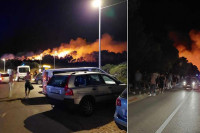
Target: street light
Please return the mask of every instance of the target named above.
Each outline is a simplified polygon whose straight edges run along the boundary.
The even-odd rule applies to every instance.
[[[39,72],[43,71],[42,70],[42,68],[41,63],[43,54],[40,54],[40,67]]]
[[[2,60],[4,63],[4,73],[5,71],[5,63],[6,61],[4,57]]]
[[[55,57],[57,53],[57,51],[55,51],[54,58],[54,70],[55,68]]]
[[[92,2],[92,6],[94,7],[98,7],[99,9],[99,68],[101,68],[101,3],[102,5],[101,0],[95,0]]]
[[[124,2],[127,2],[127,0],[124,0],[120,2],[110,5],[104,7],[100,6],[102,5],[102,0],[95,0],[92,2],[92,6],[94,7],[98,7],[99,9],[99,68],[101,68],[101,9],[103,9],[113,6],[120,4]]]

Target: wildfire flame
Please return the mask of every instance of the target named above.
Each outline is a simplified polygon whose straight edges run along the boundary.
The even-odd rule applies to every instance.
[[[178,38],[175,34],[171,33],[170,36],[175,42],[174,41],[174,45],[179,52],[179,57],[183,57],[187,58],[188,61],[192,63],[192,64],[197,66],[198,70],[200,70],[200,32],[195,30],[191,30],[189,33],[190,38],[192,42],[190,48],[187,47],[189,46],[187,46],[185,41],[178,39]]]
[[[67,56],[68,55],[70,55],[74,58],[72,59],[77,59],[82,57],[87,61],[95,62],[93,61],[95,61],[94,57],[89,57],[88,54],[90,54],[95,51],[98,51],[99,49],[99,40],[94,41],[96,42],[91,43],[86,41],[87,40],[79,37],[77,39],[73,40],[73,39],[68,43],[62,43],[59,47],[51,49],[50,48],[45,50],[39,54],[31,54],[33,55],[27,54],[25,55],[20,57],[14,57],[21,60],[27,59],[34,60],[42,60],[42,57],[46,55],[49,55],[54,56],[58,58],[63,58]],[[127,42],[115,42],[109,34],[104,34],[102,35],[101,44],[101,50],[106,50],[110,52],[121,53],[124,51],[127,51]],[[6,55],[2,56],[2,57],[6,58],[6,59],[10,59],[9,57],[7,58],[6,57]],[[12,57],[13,58],[14,54]]]

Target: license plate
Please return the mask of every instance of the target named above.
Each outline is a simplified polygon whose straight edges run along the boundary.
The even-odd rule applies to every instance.
[[[51,90],[51,94],[52,93],[60,94],[60,91],[58,90]]]

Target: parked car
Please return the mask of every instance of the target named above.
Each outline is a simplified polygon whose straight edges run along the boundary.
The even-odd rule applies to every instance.
[[[116,102],[116,108],[114,116],[114,119],[117,126],[121,129],[127,130],[127,89],[125,89],[117,99]]]
[[[106,72],[96,67],[78,67],[76,68],[64,68],[54,69],[50,69],[44,70],[42,74],[43,80],[42,87],[43,85],[43,93],[46,94],[46,90],[45,90],[47,83],[49,80],[50,79],[51,79],[54,74],[59,73],[73,72],[80,71],[86,71],[97,72],[104,73],[108,74]]]
[[[9,74],[5,73],[0,73],[0,83],[9,83]]]
[[[42,77],[42,73],[40,73],[36,75],[34,79],[34,82],[38,84],[42,84],[43,81]]]
[[[73,107],[78,107],[80,112],[85,115],[89,116],[90,115],[94,112],[94,109],[95,103],[103,101],[112,100],[116,99],[119,95],[126,87],[126,85],[106,74],[101,73],[97,72],[70,72],[72,73],[67,73],[55,74],[49,81],[46,87],[47,96],[46,94],[46,96],[51,104],[56,106],[58,105],[70,107],[75,108]]]

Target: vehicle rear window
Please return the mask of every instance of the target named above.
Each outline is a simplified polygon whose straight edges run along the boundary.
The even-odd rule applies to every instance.
[[[19,68],[19,72],[22,73],[24,73],[29,72],[29,68]]]
[[[9,77],[9,74],[1,74],[1,77]]]
[[[59,87],[64,87],[66,84],[68,77],[69,76],[61,76],[55,75],[57,76],[53,76],[50,80],[47,85]]]
[[[127,100],[127,89],[125,89],[120,96],[123,98],[126,98]]]

